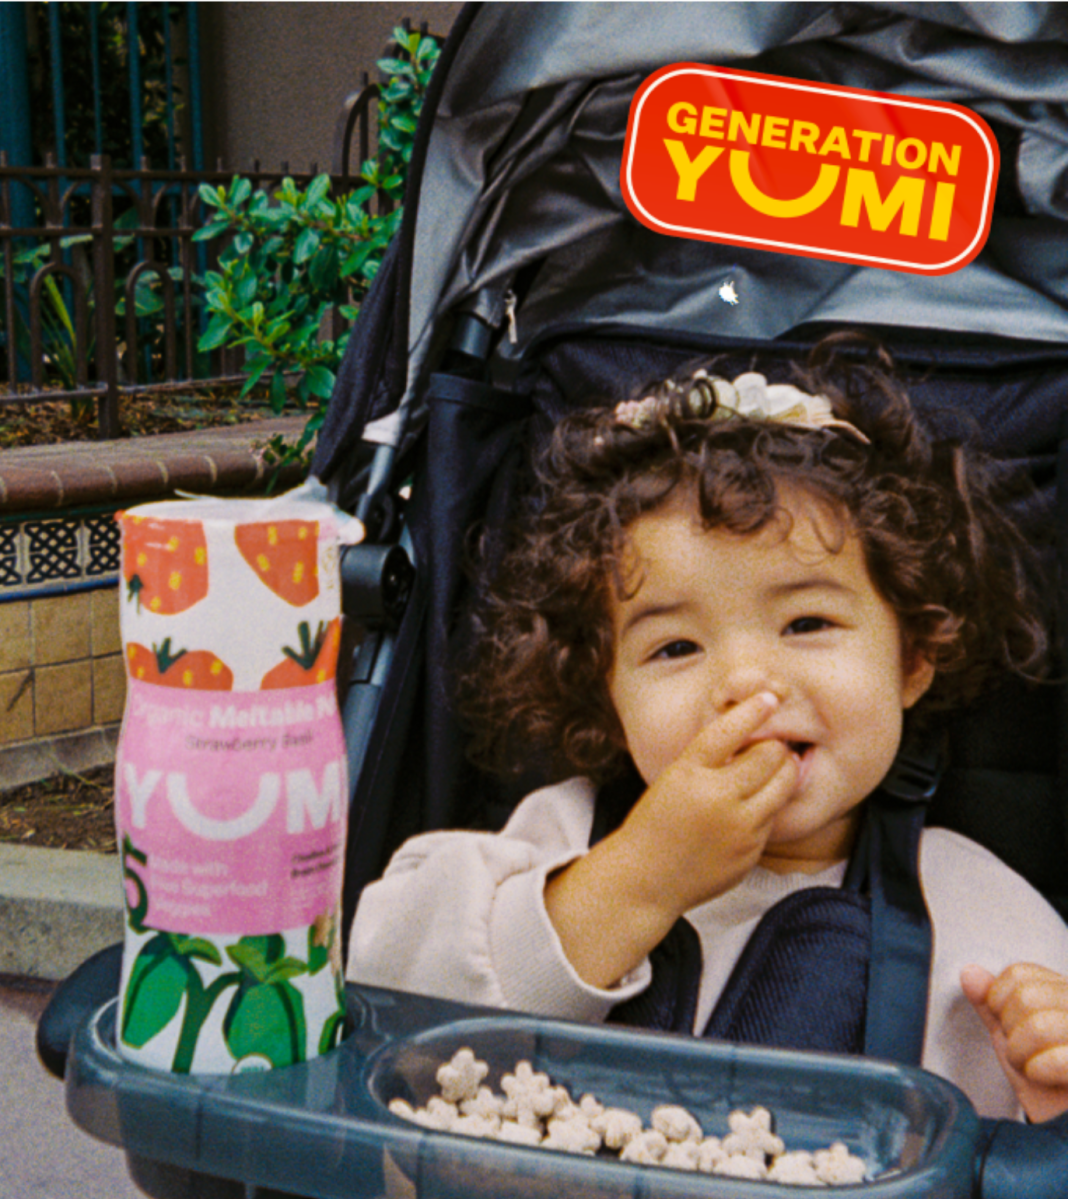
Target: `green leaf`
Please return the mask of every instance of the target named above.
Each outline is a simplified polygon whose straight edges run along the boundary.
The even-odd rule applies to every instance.
[[[121,1040],[135,1048],[141,1048],[167,1026],[177,1014],[189,981],[189,971],[196,969],[177,952],[172,935],[161,933],[150,939],[139,952],[130,975],[123,1001]]]
[[[305,1060],[307,1031],[303,996],[288,981],[275,984],[258,984],[239,988],[231,1002],[223,1021],[223,1033],[231,1053],[238,1059],[254,1054],[265,1057],[277,1068]]]
[[[272,379],[270,389],[270,401],[272,409],[276,414],[281,413],[285,405],[287,397],[285,382],[282,370],[277,370]]]
[[[334,373],[322,365],[315,365],[308,369],[303,380],[309,392],[322,398],[329,399],[332,394],[336,379]]]
[[[255,300],[257,289],[257,278],[255,274],[249,271],[238,281],[234,296],[235,306],[242,309],[246,308]]]
[[[242,387],[239,398],[244,398],[257,384],[265,372],[272,364],[274,360],[269,354],[261,353],[255,355],[245,363],[245,371],[248,372],[248,377]]]
[[[208,962],[217,966],[222,965],[222,956],[217,946],[204,938],[175,934],[173,939],[176,951],[183,957],[192,958]]]
[[[323,1055],[340,1045],[345,1029],[346,1012],[343,1007],[331,1014],[324,1024],[318,1047],[319,1054]]]
[[[257,981],[261,982],[265,979],[270,968],[281,955],[284,949],[284,939],[278,934],[271,936],[244,936],[235,944],[227,947],[226,951],[231,960],[254,976]]]
[[[284,982],[308,973],[308,965],[296,958],[286,957],[272,967],[266,976],[265,983],[273,985]]]
[[[231,227],[227,220],[213,220],[212,222],[198,230],[192,236],[191,241],[205,241],[215,237],[226,231]]]
[[[198,194],[201,201],[210,207],[215,208],[221,207],[222,203],[216,188],[203,182],[198,189]]]
[[[329,174],[322,173],[313,180],[307,189],[305,201],[307,206],[311,207],[324,199],[330,193],[331,181]]]
[[[294,262],[298,264],[304,263],[315,253],[319,246],[321,237],[317,230],[310,228],[305,228],[298,237],[295,245],[294,256]]]
[[[376,66],[386,74],[393,76],[411,71],[411,66],[407,61],[393,57],[388,57],[377,60]]]
[[[235,235],[232,245],[235,253],[241,256],[247,255],[252,248],[254,241],[253,234],[245,229]]]
[[[208,352],[224,345],[230,340],[232,325],[230,318],[218,312],[212,319],[204,333],[198,341],[198,349],[202,352]]]
[[[244,203],[251,193],[252,187],[250,180],[246,178],[241,178],[235,177],[231,186],[230,200],[231,206],[236,207]]]
[[[331,245],[320,250],[310,262],[308,272],[310,281],[317,290],[330,294],[337,282],[339,277],[338,264],[338,254],[336,246]]]

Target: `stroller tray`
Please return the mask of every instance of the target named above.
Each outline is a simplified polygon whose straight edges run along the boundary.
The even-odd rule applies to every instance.
[[[512,1145],[425,1129],[391,1114],[387,1104],[397,1097],[419,1105],[437,1092],[436,1070],[467,1045],[491,1068],[485,1083],[500,1091],[500,1078],[523,1059],[578,1096],[589,1092],[606,1105],[628,1108],[648,1122],[654,1106],[677,1103],[695,1114],[707,1134],[724,1135],[730,1110],[768,1107],[787,1149],[818,1149],[840,1140],[866,1161],[870,1182],[832,1188],[835,1194],[880,1199],[914,1196],[941,1199],[970,1196],[979,1121],[965,1097],[953,1086],[921,1070],[839,1056],[764,1049],[514,1015],[423,997],[351,985],[347,992],[352,1032],[339,1048],[306,1064],[272,1071],[225,1076],[185,1076],[150,1070],[127,1062],[115,1051],[115,1000],[97,1010],[76,1033],[67,1070],[67,1101],[74,1120],[87,1131],[128,1151],[135,1179],[153,1195],[229,1195],[245,1195],[244,1183],[310,1199],[502,1195],[553,1199],[566,1194],[609,1198],[796,1196],[799,1188]]]

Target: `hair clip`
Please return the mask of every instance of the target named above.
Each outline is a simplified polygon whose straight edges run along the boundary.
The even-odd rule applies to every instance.
[[[851,423],[837,418],[827,397],[821,394],[811,395],[790,384],[768,384],[764,375],[754,372],[743,373],[732,382],[708,374],[706,370],[700,369],[694,373],[683,402],[689,415],[697,419],[723,419],[736,415],[756,420],[767,420],[805,428],[834,428],[851,435],[865,445],[871,440]],[[638,400],[624,401],[616,406],[614,413],[617,422],[638,431],[654,423],[677,403],[674,394],[666,397],[651,395]],[[684,390],[676,385],[671,390],[676,392]]]

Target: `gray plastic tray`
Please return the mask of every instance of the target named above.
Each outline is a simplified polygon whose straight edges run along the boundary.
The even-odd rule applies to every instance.
[[[589,1091],[606,1104],[629,1107],[648,1119],[654,1105],[676,1102],[692,1110],[708,1133],[724,1134],[729,1110],[762,1105],[771,1110],[788,1149],[821,1148],[839,1139],[867,1162],[873,1182],[823,1191],[847,1199],[965,1199],[971,1192],[979,1120],[959,1089],[922,1070],[834,1055],[789,1052],[513,1015],[417,996],[349,985],[352,1035],[333,1053],[297,1067],[235,1076],[181,1076],[135,1066],[117,1055],[114,1039],[115,1001],[99,1009],[76,1033],[67,1072],[67,1103],[74,1120],[89,1133],[127,1150],[137,1183],[160,1199],[223,1199],[245,1195],[245,1183],[308,1199],[409,1199],[501,1197],[512,1199],[614,1199],[795,1198],[812,1190],[763,1182],[749,1182],[478,1140],[423,1129],[391,1115],[386,1104],[397,1095],[419,1103],[436,1091],[434,1072],[456,1049],[467,1045],[491,1065],[490,1086],[524,1058],[578,1095]]]

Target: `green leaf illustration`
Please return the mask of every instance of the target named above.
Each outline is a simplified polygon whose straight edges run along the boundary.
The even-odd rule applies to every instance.
[[[344,1036],[346,1012],[343,1007],[328,1018],[324,1024],[319,1043],[318,1050],[320,1054],[324,1054],[339,1045]]]
[[[190,972],[196,968],[176,950],[171,934],[159,933],[145,944],[136,958],[128,983],[123,1008],[121,1037],[125,1043],[135,1048],[141,1048],[167,1026],[177,1013],[188,985]]]
[[[307,1030],[303,999],[300,993],[288,982],[242,985],[231,1002],[223,1022],[223,1033],[231,1053],[238,1059],[253,1054],[265,1057],[277,1068],[304,1060]]]

